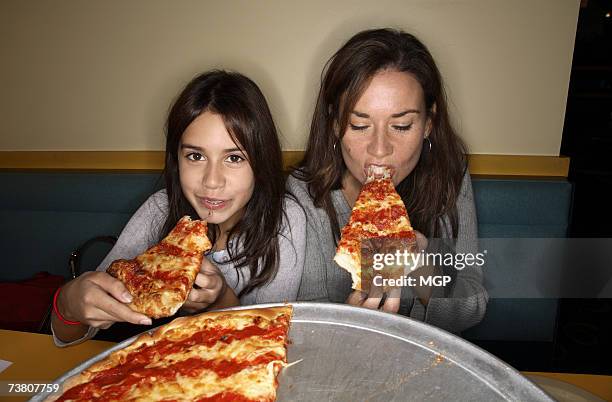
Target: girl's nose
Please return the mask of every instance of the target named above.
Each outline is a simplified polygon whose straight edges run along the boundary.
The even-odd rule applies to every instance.
[[[209,163],[204,169],[204,173],[203,175],[202,182],[203,186],[208,189],[215,189],[219,188],[223,186],[225,181],[222,168],[213,163]]]

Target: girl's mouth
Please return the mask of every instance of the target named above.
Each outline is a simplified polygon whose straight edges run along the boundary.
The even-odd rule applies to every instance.
[[[224,200],[216,199],[205,197],[198,197],[200,201],[201,204],[206,208],[210,210],[218,210],[222,209],[226,207],[228,203],[228,200]]]

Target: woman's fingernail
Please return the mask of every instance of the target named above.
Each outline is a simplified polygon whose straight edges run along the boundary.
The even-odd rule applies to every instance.
[[[132,297],[130,293],[129,292],[125,292],[124,294],[123,292],[122,298],[124,302],[128,303],[132,302]]]
[[[142,319],[140,322],[140,324],[145,325],[151,325],[152,323],[151,319],[147,319],[149,318],[145,319]]]

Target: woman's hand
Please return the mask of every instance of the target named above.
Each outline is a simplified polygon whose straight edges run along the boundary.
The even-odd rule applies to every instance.
[[[134,311],[126,305],[131,302],[131,296],[122,282],[105,272],[86,272],[62,287],[58,299],[58,308],[61,315],[67,320],[76,321],[94,327],[106,329],[116,322],[129,322],[135,324],[151,325],[151,319],[145,315]]]
[[[414,230],[415,236],[416,236],[417,248],[417,252],[420,252],[426,250],[428,246],[428,241],[427,237],[420,232],[416,230]]]
[[[205,309],[217,301],[220,296],[223,295],[227,288],[224,278],[218,267],[205,258],[204,258],[199,272],[196,277],[194,286],[188,295],[187,300],[181,309],[190,314],[196,313]]]
[[[400,302],[401,288],[395,288],[390,291],[386,292],[386,298],[382,306],[380,305],[385,295],[382,288],[371,283],[370,286],[369,292],[365,292],[356,290],[351,293],[345,302],[352,305],[364,307],[372,309],[379,309],[386,312],[398,313],[400,306]],[[423,234],[415,230],[417,246],[417,252],[421,252],[421,250],[426,250],[428,245],[428,240]]]
[[[401,292],[400,288],[395,288],[388,292],[386,296],[387,296],[382,306],[380,306],[384,294],[381,287],[375,286],[372,282],[368,293],[362,291],[356,290],[351,293],[345,302],[351,305],[365,307],[371,309],[379,309],[383,311],[395,313],[399,312],[400,302],[400,296]]]
[[[419,298],[420,302],[425,306],[427,306],[429,302],[433,289],[433,287],[421,285],[420,277],[427,277],[435,275],[439,275],[438,269],[435,267],[427,265],[422,265],[416,268],[408,275],[416,279],[415,284],[412,288],[412,291],[415,296]],[[428,240],[424,235],[417,231],[416,231],[418,251],[426,250],[428,246]]]

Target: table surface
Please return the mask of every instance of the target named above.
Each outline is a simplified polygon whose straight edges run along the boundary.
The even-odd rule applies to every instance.
[[[82,344],[66,348],[56,348],[50,335],[4,330],[0,330],[0,359],[14,363],[0,373],[0,382],[4,383],[13,381],[17,383],[39,383],[50,382],[84,361],[100,353],[115,344],[110,342],[90,340]],[[588,391],[606,400],[612,401],[612,376],[559,373],[535,372],[523,372],[523,374],[535,374],[562,381],[572,384]],[[27,400],[28,397],[10,396],[9,401]],[[1,400],[7,396],[0,396]]]

